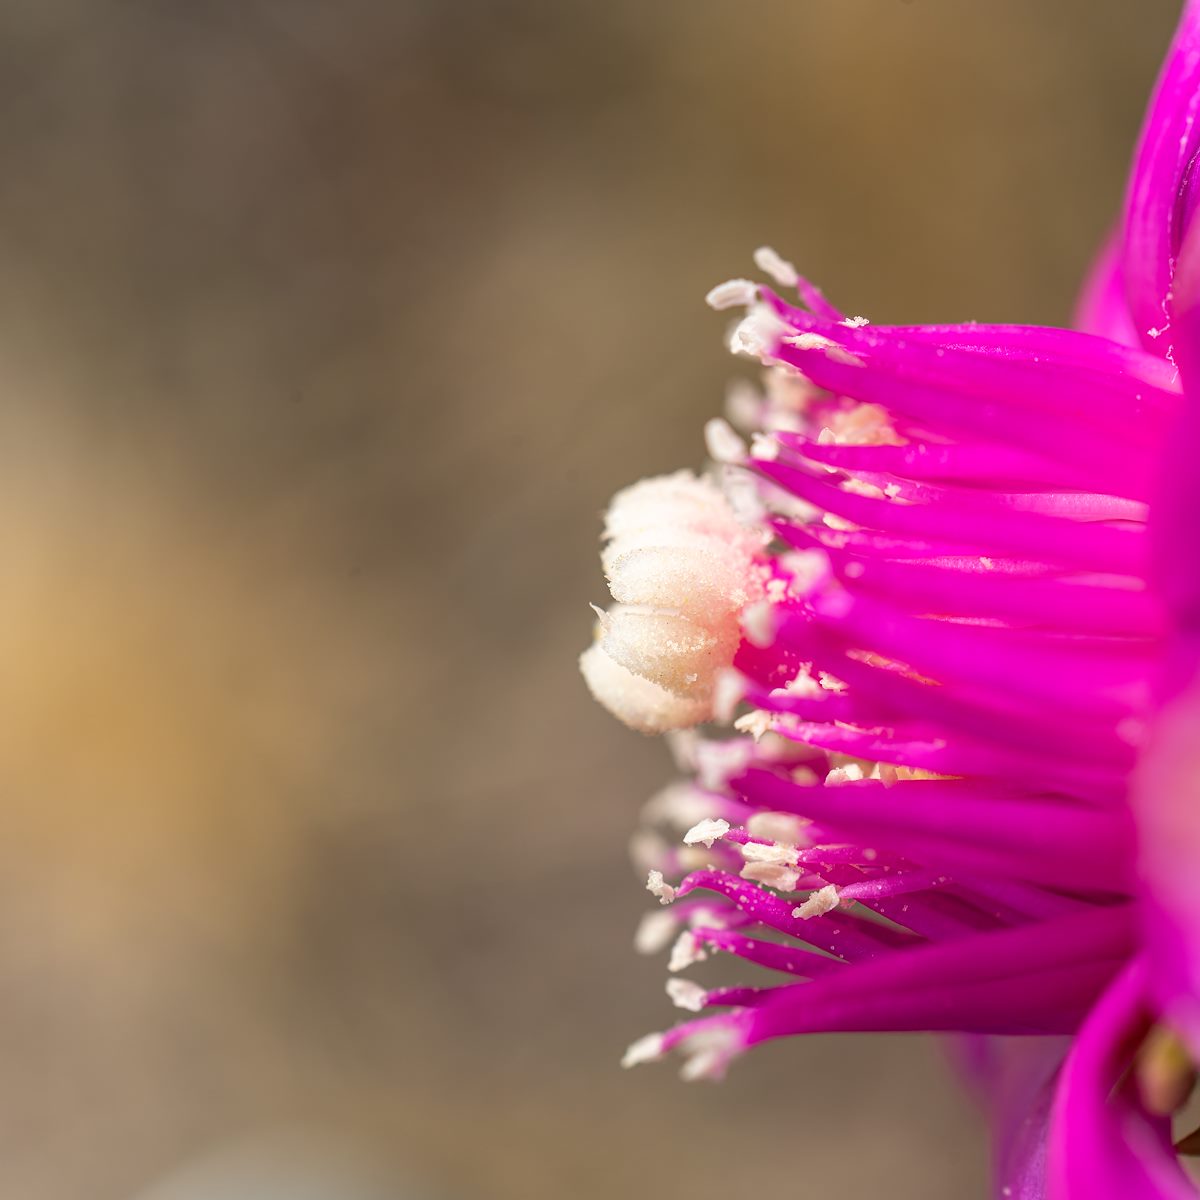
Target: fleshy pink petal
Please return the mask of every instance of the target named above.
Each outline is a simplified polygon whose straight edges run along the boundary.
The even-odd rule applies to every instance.
[[[1195,1200],[1196,1192],[1186,1178],[1171,1145],[1169,1122],[1147,1116],[1122,1080],[1123,1072],[1153,1019],[1147,1004],[1144,965],[1135,959],[1111,985],[1081,1029],[1061,1074],[1051,1125],[1048,1162],[1051,1200]]]
[[[1140,866],[1148,896],[1146,928],[1150,987],[1158,1008],[1200,1057],[1200,677],[1196,672],[1200,645],[1200,470],[1200,396],[1193,394],[1169,443],[1162,476],[1162,497],[1154,510],[1151,541],[1154,578],[1162,595],[1171,631],[1160,692],[1163,705],[1135,781],[1134,802],[1140,837]],[[1200,236],[1195,232],[1187,239],[1176,279],[1179,307],[1176,330],[1176,353],[1185,386],[1200,389]]]
[[[1176,263],[1194,202],[1195,189],[1191,187],[1195,159],[1200,142],[1200,0],[1187,0],[1175,39],[1165,61],[1145,119],[1127,194],[1123,269],[1133,321],[1144,346],[1157,353],[1167,354],[1174,341],[1172,287]]]
[[[1086,278],[1077,303],[1073,324],[1082,331],[1096,334],[1127,345],[1140,345],[1140,341],[1129,310],[1123,260],[1124,247],[1123,230],[1117,228],[1107,236]]]
[[[1058,1073],[1070,1044],[1066,1038],[1007,1039],[983,1037],[956,1038],[949,1046],[951,1058],[966,1083],[976,1094],[987,1117],[991,1133],[993,1168],[993,1195],[1001,1200],[1047,1200],[1046,1160],[1050,1121]]]

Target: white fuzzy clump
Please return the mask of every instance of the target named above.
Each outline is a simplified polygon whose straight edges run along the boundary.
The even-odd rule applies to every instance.
[[[674,913],[663,909],[657,909],[643,915],[635,932],[634,945],[636,952],[642,955],[651,955],[667,948],[675,937],[678,926]]]
[[[746,830],[751,836],[761,838],[794,848],[805,842],[805,828],[808,822],[804,819],[789,813],[762,811],[750,815],[746,822]]]
[[[689,781],[678,780],[662,788],[645,802],[641,811],[641,820],[644,824],[669,826],[681,831],[687,830],[698,823],[713,816],[714,809],[722,802]]]
[[[797,865],[797,847],[793,845],[770,843],[745,842],[741,847],[744,860],[768,863],[778,863],[793,866]]]
[[[716,1026],[700,1030],[688,1037],[681,1043],[680,1049],[686,1060],[680,1072],[681,1078],[688,1082],[703,1079],[719,1079],[723,1077],[730,1061],[742,1048],[742,1040],[735,1029],[728,1026]]]
[[[672,903],[676,895],[676,889],[671,885],[666,883],[662,872],[653,868],[648,873],[646,888],[664,905]]]
[[[682,840],[686,846],[693,846],[701,844],[710,849],[714,842],[723,838],[730,828],[729,822],[720,818],[715,819],[705,818],[693,825],[684,835]]]
[[[622,1067],[627,1069],[648,1062],[656,1061],[662,1058],[664,1052],[662,1035],[658,1033],[652,1033],[642,1037],[628,1047],[621,1061]]]
[[[715,678],[730,665],[740,639],[739,613],[763,596],[768,570],[762,555],[763,535],[740,524],[721,489],[687,471],[643,481],[617,494],[607,513],[602,561],[616,606],[599,613],[598,640],[581,657],[581,668],[594,697],[627,724],[646,733],[688,727],[711,718]]]
[[[679,978],[671,978],[666,981],[665,989],[672,1002],[676,1007],[693,1012],[700,1012],[704,1007],[707,997],[707,992],[703,987],[693,981]]]
[[[792,892],[796,889],[800,876],[799,870],[779,863],[769,862],[751,861],[745,863],[741,870],[741,878],[765,885],[781,892]]]
[[[792,910],[792,917],[807,920],[813,917],[823,915],[837,907],[839,900],[839,894],[836,887],[831,884],[811,894],[803,904]]]
[[[819,444],[850,445],[903,445],[903,440],[894,429],[887,411],[878,405],[867,403],[857,403],[826,413],[818,438]]]
[[[668,963],[668,970],[674,973],[706,960],[709,956],[703,945],[693,932],[685,930],[679,934],[672,948]]]
[[[786,288],[795,288],[799,282],[799,276],[794,264],[783,259],[772,247],[762,246],[754,252],[754,261],[759,270],[768,275],[779,285]]]

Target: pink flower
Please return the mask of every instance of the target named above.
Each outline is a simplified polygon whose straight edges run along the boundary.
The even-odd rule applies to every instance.
[[[995,1123],[997,1195],[1071,1200],[1195,1196],[1172,1147],[1169,1117],[1189,1091],[1200,1052],[1200,227],[1191,175],[1200,144],[1200,0],[1190,0],[1160,79],[1138,149],[1123,222],[1088,281],[1076,331],[1017,326],[878,327],[840,313],[771,250],[755,257],[780,290],[738,279],[709,294],[715,308],[745,308],[730,345],[766,366],[764,391],[742,387],[731,395],[730,419],[752,437],[750,447],[724,420],[709,424],[713,473],[648,480],[618,495],[608,515],[604,564],[615,599],[581,665],[596,698],[637,729],[672,733],[676,755],[693,777],[651,802],[649,819],[682,832],[682,847],[645,831],[634,848],[662,905],[638,931],[641,950],[673,944],[672,973],[718,951],[770,968],[782,982],[709,989],[673,974],[667,993],[696,1016],[630,1047],[627,1065],[681,1051],[685,1077],[719,1076],[736,1054],[777,1037],[817,1031],[930,1030],[963,1034],[966,1071],[983,1089]]]

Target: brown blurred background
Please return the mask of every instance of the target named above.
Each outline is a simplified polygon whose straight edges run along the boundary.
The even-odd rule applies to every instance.
[[[876,319],[1064,320],[1082,267],[1115,208],[1143,102],[1175,17],[1175,0],[522,0],[8,0],[0,14],[0,1197],[22,1200],[126,1200],[196,1155],[284,1128],[346,1144],[381,1171],[453,1200],[761,1195],[940,1200],[984,1195],[981,1133],[921,1039],[818,1039],[757,1052],[719,1088],[680,1085],[669,1068],[617,1069],[625,1043],[675,1018],[662,991],[663,963],[635,958],[628,941],[647,900],[624,857],[637,805],[672,772],[663,746],[625,732],[590,703],[573,666],[604,588],[595,557],[599,511],[618,485],[701,458],[700,430],[736,369],[701,296],[766,241],[799,263],[838,303]]]

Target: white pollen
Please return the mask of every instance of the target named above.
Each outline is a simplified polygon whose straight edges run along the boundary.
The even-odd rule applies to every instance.
[[[766,599],[773,604],[783,604],[790,594],[791,580],[780,577],[776,577],[769,580],[765,586]]]
[[[776,630],[774,611],[769,602],[763,600],[746,607],[741,614],[741,626],[748,640],[754,645],[761,648],[769,648],[773,643]]]
[[[726,394],[725,411],[727,417],[733,425],[744,430],[757,429],[761,424],[761,414],[764,404],[763,398],[758,388],[744,378],[732,382],[728,387]]]
[[[745,677],[734,668],[727,668],[718,672],[715,683],[712,706],[714,717],[717,721],[726,722],[732,721],[735,711],[745,696],[747,681]]]
[[[652,869],[648,873],[646,888],[659,899],[660,903],[664,905],[670,904],[676,897],[676,889],[665,881],[661,871]]]
[[[707,452],[713,460],[719,463],[734,465],[744,462],[747,452],[747,446],[745,442],[723,418],[712,418],[705,424],[704,433]]]
[[[738,307],[747,307],[754,303],[758,295],[758,285],[748,279],[732,279],[718,284],[707,293],[705,301],[708,306],[718,312]]]
[[[674,764],[679,771],[690,774],[697,769],[697,750],[702,740],[700,734],[694,729],[681,729],[669,732],[664,739]]]
[[[753,861],[782,864],[793,866],[797,865],[797,849],[795,845],[766,844],[753,842],[742,843],[741,850],[744,858],[748,861]]]
[[[693,981],[679,978],[671,978],[666,981],[665,989],[668,996],[676,1007],[693,1012],[700,1012],[704,1007],[707,996],[706,989]]]
[[[651,955],[666,949],[676,935],[677,923],[673,913],[660,909],[644,913],[639,923],[634,938],[634,947],[637,953],[644,955]]]
[[[699,1031],[686,1039],[680,1049],[687,1059],[680,1072],[681,1078],[688,1082],[702,1079],[719,1079],[723,1077],[729,1062],[741,1046],[741,1040],[735,1030],[725,1025]]]
[[[687,919],[690,928],[708,927],[715,929],[721,929],[730,928],[731,920],[737,916],[736,910],[728,907],[708,906],[701,906],[689,911]],[[715,953],[716,947],[710,947]]]
[[[744,738],[729,738],[724,740],[699,739],[696,746],[695,759],[695,769],[698,781],[702,787],[716,792],[724,789],[729,779],[747,769],[756,754],[752,740]]]
[[[659,870],[670,866],[672,859],[672,848],[663,837],[651,830],[642,828],[635,831],[629,839],[629,857],[634,866],[642,871]]]
[[[689,930],[685,930],[679,934],[672,948],[668,963],[668,970],[673,973],[683,970],[708,958],[707,952],[698,938]]]
[[[838,767],[829,771],[825,780],[825,786],[830,787],[842,786],[849,783],[858,782],[865,778],[864,772],[858,764],[850,763],[843,767]]]
[[[752,836],[769,840],[783,845],[796,846],[806,841],[804,830],[807,822],[793,814],[764,811],[752,814],[746,821],[746,830]]]
[[[714,809],[719,803],[714,797],[687,781],[677,780],[663,788],[646,801],[641,810],[641,821],[652,824],[664,824],[673,826],[681,832],[712,815]]]
[[[839,895],[837,889],[834,885],[829,885],[813,893],[809,897],[804,903],[792,911],[792,917],[807,920],[813,917],[823,915],[836,908],[839,902]]]
[[[777,460],[781,448],[777,439],[769,434],[755,433],[751,440],[750,452],[752,457],[761,461],[768,462]]]
[[[838,348],[838,343],[829,338],[822,335],[807,331],[790,335],[785,338],[786,343],[802,350],[826,350]]]
[[[640,1064],[660,1060],[663,1055],[663,1035],[658,1033],[652,1033],[642,1037],[630,1045],[623,1056],[621,1062],[622,1067],[627,1069]]]
[[[868,319],[862,316],[854,316],[844,320],[839,323],[848,328],[855,329],[867,326],[869,323]]]
[[[851,351],[825,336],[810,332],[803,332],[782,338],[784,342],[803,351],[819,350],[824,352],[829,358],[844,365],[863,367],[863,360]]]
[[[772,714],[763,710],[755,710],[740,717],[733,723],[736,730],[750,734],[756,743],[771,730],[774,718]]]
[[[729,822],[723,819],[710,819],[706,818],[698,822],[685,833],[682,840],[685,845],[692,846],[702,844],[710,849],[714,842],[723,838],[730,828]]]
[[[754,261],[759,270],[771,277],[780,287],[795,288],[799,281],[799,275],[793,264],[785,260],[771,247],[763,246],[754,251]]]
[[[748,862],[743,865],[740,874],[743,879],[770,887],[780,892],[795,892],[800,875],[798,870],[776,863]]]
[[[732,353],[747,356],[764,362],[773,358],[776,345],[783,338],[788,327],[776,313],[764,304],[756,303],[749,310],[747,314],[734,328],[729,337],[729,347]]]

